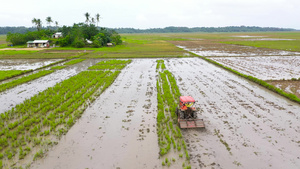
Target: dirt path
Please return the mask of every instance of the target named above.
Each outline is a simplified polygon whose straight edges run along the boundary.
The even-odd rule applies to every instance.
[[[192,168],[260,168],[286,168],[295,169],[300,168],[300,113],[300,105],[292,102],[257,85],[235,75],[197,58],[189,58],[187,59],[171,59],[166,62],[168,71],[169,69],[177,79],[180,90],[183,95],[190,95],[195,97],[198,101],[197,105],[201,108],[200,114],[205,118],[206,130],[187,130],[183,131],[183,135],[186,141],[191,158]]]
[[[135,60],[123,70],[114,83],[86,110],[81,118],[69,131],[53,149],[49,151],[46,157],[33,163],[32,168],[103,168],[109,169],[110,168],[161,168],[161,164],[159,160],[159,148],[157,143],[156,124],[156,114],[157,110],[156,95],[156,84],[155,73],[156,64],[155,60],[148,59],[142,60]]]
[[[93,65],[98,62],[102,60],[99,59],[92,59],[81,62],[75,65],[73,65],[61,70],[58,70],[51,74],[26,83],[0,93],[0,102],[1,104],[0,109],[0,113],[2,113],[14,107],[18,104],[22,103],[25,99],[28,99],[41,91],[53,86],[57,83],[58,83],[75,75],[82,71],[87,70],[88,67]]]

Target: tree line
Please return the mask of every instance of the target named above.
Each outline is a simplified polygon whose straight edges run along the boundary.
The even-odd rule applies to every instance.
[[[115,31],[119,33],[174,33],[195,32],[265,32],[284,31],[299,31],[299,30],[288,28],[265,27],[247,26],[239,26],[217,27],[196,27],[192,28],[184,27],[174,27],[170,26],[172,27],[160,28],[141,29],[129,28],[114,28]],[[28,31],[33,31],[38,29],[33,27],[28,28],[23,26],[19,26],[21,27],[0,27],[0,34],[7,34],[8,32],[15,33],[24,33]],[[91,18],[90,20],[86,21],[86,23],[95,23],[95,19]],[[52,30],[57,30],[58,28],[59,27],[49,26],[48,28]],[[43,28],[40,29],[47,29],[47,27],[41,27]],[[98,26],[98,21],[97,23],[97,28]],[[106,29],[110,29],[112,28],[108,28]]]
[[[84,14],[86,19],[85,22],[79,23],[74,23],[73,26],[68,26],[58,27],[58,23],[56,20],[55,23],[56,27],[51,27],[51,24],[53,21],[51,17],[48,17],[45,19],[48,24],[47,28],[42,26],[42,22],[41,19],[33,18],[32,22],[35,26],[35,28],[30,28],[35,30],[31,31],[27,30],[28,31],[24,32],[24,27],[18,27],[23,32],[7,32],[7,42],[9,42],[13,45],[22,45],[26,44],[26,42],[35,40],[39,39],[40,40],[50,40],[51,43],[61,46],[61,47],[68,46],[79,48],[82,47],[99,47],[106,46],[108,42],[113,44],[118,45],[122,43],[121,36],[117,32],[112,29],[102,28],[95,25],[96,22],[99,23],[100,19],[100,14],[96,14],[95,18],[91,17],[88,12]],[[56,39],[51,36],[56,32],[62,32],[63,37]],[[0,35],[1,33],[1,27],[0,29]]]
[[[175,33],[202,32],[260,32],[279,31],[298,31],[295,29],[285,28],[267,27],[247,26],[238,26],[218,27],[196,27],[192,28],[184,27],[177,27],[169,26],[171,27],[159,28],[142,29],[126,28],[116,28],[115,30],[119,33]]]

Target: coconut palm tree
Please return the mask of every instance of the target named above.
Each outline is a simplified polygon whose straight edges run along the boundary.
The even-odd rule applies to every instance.
[[[55,21],[56,29],[58,28],[58,21]]]
[[[91,23],[95,24],[93,23],[95,23],[95,19],[93,18],[91,18]]]
[[[86,23],[88,24],[90,15],[87,11],[84,15],[85,15],[86,19]]]
[[[42,23],[40,19],[33,18],[32,21],[32,23],[36,25],[38,31],[41,29],[42,25]]]
[[[39,18],[38,20],[37,18],[36,23],[38,31],[40,31],[42,27],[42,22]]]
[[[97,25],[98,28],[98,23],[100,20],[100,14],[98,12],[96,15]]]
[[[47,22],[49,26],[47,27],[50,28],[51,24],[51,22],[53,22],[52,18],[49,16],[46,18],[46,22]]]

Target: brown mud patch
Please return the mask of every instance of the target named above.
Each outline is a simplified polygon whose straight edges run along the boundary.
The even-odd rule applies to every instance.
[[[217,40],[203,40],[199,41],[171,41],[173,44],[181,48],[183,48],[196,54],[201,56],[210,57],[214,57],[219,56],[228,57],[245,56],[243,57],[256,56],[273,56],[294,55],[299,55],[299,53],[284,51],[280,50],[263,48],[259,48],[248,46],[235,45],[218,43]]]
[[[286,168],[297,169],[300,165],[300,157],[299,153],[300,149],[300,108],[299,104],[290,101],[254,83],[248,81],[230,72],[224,70],[198,58],[188,58],[184,59],[169,59],[165,62],[168,70],[170,70],[177,80],[181,94],[193,96],[197,101],[196,106],[200,108],[198,115],[203,117],[206,126],[205,130],[182,130],[191,159],[192,168]]]
[[[156,122],[157,107],[156,84],[156,61],[153,59],[146,59],[142,60],[133,60],[131,64],[124,68],[114,83],[91,104],[86,110],[80,119],[59,142],[56,146],[47,153],[46,157],[37,161],[32,164],[31,168],[152,168],[161,168],[161,163],[159,157],[159,147],[157,143]]]
[[[281,89],[286,92],[289,93],[295,94],[299,99],[300,97],[300,81],[286,80],[278,80],[274,81],[270,80],[266,82],[269,82],[267,83],[274,85],[272,86],[276,86],[276,87]]]

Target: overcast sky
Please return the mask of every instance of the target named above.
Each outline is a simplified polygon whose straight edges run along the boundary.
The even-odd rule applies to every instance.
[[[84,14],[88,11],[93,18],[98,13],[101,15],[100,26],[113,28],[126,27],[145,29],[148,28],[161,28],[169,26],[200,27],[212,27],[235,26],[239,26],[243,25],[248,26],[275,27],[290,28],[300,29],[300,0],[1,0],[0,21],[0,26],[34,26],[30,21],[34,18],[42,19],[44,27],[46,24],[45,18],[50,15],[53,21],[58,21],[59,25],[72,25],[73,23],[84,22],[85,18]]]

